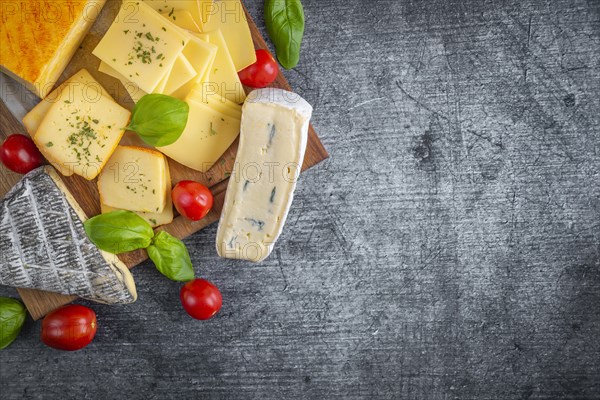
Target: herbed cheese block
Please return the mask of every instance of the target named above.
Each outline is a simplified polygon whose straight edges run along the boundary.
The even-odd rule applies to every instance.
[[[60,171],[65,175],[77,174],[89,180],[94,179],[102,169],[123,135],[131,115],[129,111],[118,104],[109,96],[104,96],[100,90],[89,90],[91,85],[82,85],[76,82],[69,85],[58,95],[40,123],[33,139],[44,156]],[[101,87],[97,81],[95,87]]]
[[[80,1],[64,0],[55,0],[51,1],[3,1],[2,6],[0,30],[0,69],[19,81],[43,99],[52,89],[100,12],[106,0],[84,0]]]
[[[43,119],[52,106],[57,100],[65,89],[71,87],[86,87],[86,94],[95,99],[97,92],[110,99],[114,99],[110,95],[91,75],[86,69],[82,69],[64,82],[49,94],[34,107],[23,119],[23,123],[31,137],[34,137]]]
[[[98,186],[101,204],[120,209],[157,213],[161,213],[165,207],[166,203],[168,167],[166,159],[160,152],[146,148],[134,146],[118,146],[111,157],[98,179]]]
[[[188,42],[189,38],[185,31],[173,24],[143,2],[129,0],[124,2],[115,20],[93,52],[94,55],[132,82],[138,85],[140,89],[148,93],[152,92],[167,73]]]
[[[297,179],[302,165],[307,141],[309,122],[313,108],[299,95],[279,89],[268,88],[256,90],[250,93],[243,107],[240,140],[234,169],[228,183],[224,205],[217,232],[216,245],[218,254],[223,257],[248,260],[256,262],[263,260],[270,254],[276,241],[281,233],[292,201]]]
[[[240,120],[221,113],[200,102],[188,101],[190,109],[187,124],[182,134],[176,142],[168,146],[158,147],[157,149],[174,160],[188,167],[201,172],[207,172],[231,145],[239,134]]]
[[[23,288],[31,288],[78,296],[98,302],[110,304],[132,303],[137,297],[135,284],[131,274],[127,268],[116,256],[99,250],[87,237],[82,222],[87,218],[62,182],[55,170],[51,166],[38,168],[23,177],[6,195],[0,204],[0,284]]]
[[[239,71],[256,62],[256,54],[249,26],[244,9],[240,0],[221,0],[214,3],[211,13],[210,21],[204,26],[203,31],[207,32],[219,29],[222,33],[236,70]]]
[[[133,211],[144,219],[154,228],[163,225],[171,223],[174,217],[171,193],[171,182],[169,168],[165,168],[165,174],[166,186],[167,190],[165,194],[166,202],[164,209],[160,212],[149,212]],[[115,208],[101,203],[101,213],[107,213],[113,211],[128,208]]]

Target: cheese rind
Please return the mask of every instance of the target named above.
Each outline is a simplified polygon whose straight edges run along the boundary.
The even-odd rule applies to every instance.
[[[53,1],[3,1],[1,6],[0,43],[0,69],[19,81],[41,98],[45,97],[52,89],[100,12],[106,0],[73,1],[69,0],[55,0]]]
[[[235,166],[230,177],[217,233],[216,246],[218,254],[223,257],[247,260],[257,262],[266,258],[271,252],[275,243],[282,231],[292,201],[297,179],[302,165],[307,142],[309,122],[313,109],[306,101],[296,94],[279,89],[269,88],[252,91],[243,106],[240,139]]]
[[[168,167],[165,157],[159,152],[151,149],[134,146],[118,146],[100,175],[98,179],[98,186],[101,204],[120,209],[157,213],[161,213],[164,209],[166,204],[167,182],[167,171]]]
[[[6,195],[0,203],[0,258],[2,259],[0,271],[0,284],[17,287],[39,289],[70,295],[75,295],[95,301],[110,304],[132,303],[137,297],[135,283],[127,267],[114,255],[101,251],[87,238],[82,222],[87,218],[54,169],[48,166],[38,168],[23,177]]]

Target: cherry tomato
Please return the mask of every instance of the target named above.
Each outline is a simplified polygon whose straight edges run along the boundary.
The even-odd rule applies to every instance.
[[[45,163],[43,157],[34,143],[29,137],[19,134],[12,134],[2,144],[0,147],[0,159],[7,168],[13,171],[21,174],[25,174]]]
[[[192,317],[199,320],[206,320],[211,318],[218,313],[222,305],[222,296],[219,290],[215,285],[208,281],[203,279],[196,279],[185,284],[180,291],[180,298],[183,306],[187,313]]]
[[[257,61],[253,64],[238,72],[240,80],[244,85],[256,88],[263,88],[267,86],[275,80],[279,72],[279,68],[277,63],[268,50],[260,49],[256,51]]]
[[[212,207],[213,205],[213,196],[209,189],[203,185],[193,181],[185,180],[178,183],[172,190],[172,199],[177,210],[180,214],[193,221],[197,221],[205,217]]]
[[[88,345],[93,339],[96,333],[97,327],[96,315],[94,311],[87,307],[79,305],[67,305],[48,314],[43,320],[42,325],[41,340],[47,345],[57,349],[71,351],[78,350]]]

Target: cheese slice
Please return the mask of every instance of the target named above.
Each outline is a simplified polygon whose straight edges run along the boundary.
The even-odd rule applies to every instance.
[[[104,96],[100,90],[89,90],[91,85],[82,85],[75,81],[66,87],[57,97],[40,123],[33,140],[42,153],[55,168],[65,175],[77,174],[89,180],[94,179],[102,169],[123,135],[131,115],[129,111],[118,104],[109,96]],[[102,86],[96,82],[97,87]]]
[[[177,13],[188,13],[197,27],[202,30],[203,26],[201,11],[201,6],[200,1],[196,0],[143,0],[145,4],[162,14],[166,14],[166,17],[171,17]],[[175,20],[179,19],[177,16]]]
[[[167,183],[167,172],[168,166],[165,157],[159,152],[151,149],[134,146],[118,146],[111,157],[98,179],[98,188],[100,196],[100,203],[114,208],[155,213],[160,213],[164,210],[166,203]]]
[[[115,20],[92,53],[145,92],[151,93],[167,73],[188,42],[189,38],[182,29],[173,24],[143,2],[129,0],[124,2]]]
[[[179,10],[172,9],[167,12],[162,12],[161,15],[171,21],[176,25],[184,29],[194,32],[201,32],[200,28],[195,20],[189,10],[185,10],[177,9]]]
[[[136,83],[130,81],[113,68],[107,64],[101,61],[98,69],[99,71],[119,80],[130,96],[133,102],[136,103],[147,93],[141,89],[139,87]],[[162,79],[157,88],[161,88],[162,84],[164,88],[164,83]]]
[[[194,89],[197,85],[208,82],[210,75],[210,71],[214,63],[217,51],[217,47],[205,41],[194,35],[186,47],[183,53],[194,67],[198,73],[197,76],[172,93],[170,95],[181,100],[185,99],[192,89]]]
[[[171,145],[157,148],[157,149],[176,161],[192,169],[204,172],[211,168],[233,142],[239,134],[240,120],[232,118],[213,109],[204,104],[195,102],[188,102],[190,108],[187,125],[179,139]]]
[[[219,112],[241,121],[242,111],[242,107],[238,104],[232,102],[218,95],[207,94],[202,91],[202,85],[199,85],[190,92],[185,101],[193,101],[202,103]]]
[[[246,97],[244,89],[241,83],[230,53],[220,30],[218,29],[207,33],[208,37],[210,43],[216,45],[218,49],[210,74],[210,84],[213,86],[211,90],[232,101],[239,104],[243,103]]]
[[[164,88],[162,88],[161,93],[169,95],[194,78],[198,75],[197,72],[185,56],[182,53],[177,59],[166,80]]]
[[[41,98],[45,97],[52,89],[102,9],[106,0],[91,0],[75,2],[71,0],[55,0],[51,1],[2,1],[0,32],[0,69],[20,82]]]
[[[292,201],[297,179],[302,165],[307,141],[309,122],[313,109],[306,101],[296,94],[279,89],[268,88],[256,90],[250,93],[243,107],[240,141],[236,158],[236,165],[229,180],[224,205],[217,232],[216,245],[218,254],[223,257],[241,259],[257,262],[266,258],[271,252],[275,243],[282,231]]]
[[[232,58],[236,71],[240,71],[250,65],[256,62],[256,54],[249,26],[243,6],[240,0],[222,0],[214,3],[210,19],[203,29],[206,32],[219,29],[222,33]]]
[[[153,228],[171,223],[173,220],[174,215],[173,210],[173,206],[171,194],[171,182],[169,168],[165,168],[165,173],[166,187],[167,189],[165,194],[166,200],[165,206],[162,212],[149,212],[133,211],[149,223]],[[113,211],[119,210],[119,208],[112,207],[101,203],[101,213],[107,213]]]
[[[86,216],[52,167],[47,166],[36,169],[24,176],[6,195],[0,202],[0,254],[2,258],[2,268],[0,268],[0,285],[37,289],[70,295],[74,295],[102,303],[113,304],[132,303],[137,297],[135,282],[127,267],[114,255],[101,251],[88,239],[82,222],[86,220]]]
[[[112,100],[110,95],[91,75],[86,69],[82,69],[64,82],[36,105],[28,114],[26,114],[22,121],[30,136],[34,137],[42,120],[45,116],[51,107],[57,100],[65,88],[74,87],[86,88],[86,93],[95,98],[98,93]]]

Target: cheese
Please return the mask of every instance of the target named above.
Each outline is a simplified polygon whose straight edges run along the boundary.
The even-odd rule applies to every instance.
[[[184,100],[193,88],[200,84],[208,81],[210,75],[210,71],[214,63],[217,51],[217,47],[203,40],[196,35],[193,35],[190,40],[183,53],[188,59],[197,72],[197,76],[169,95]]]
[[[168,167],[165,157],[160,153],[151,149],[134,146],[118,146],[111,157],[98,179],[98,187],[101,204],[120,209],[157,213],[161,213],[164,209],[166,204],[167,182],[167,171]]]
[[[130,81],[114,69],[107,64],[101,61],[98,69],[99,71],[119,80],[130,96],[134,103],[137,103],[147,93],[141,89],[135,83]],[[162,79],[157,88],[160,88],[161,84],[163,84]]]
[[[238,74],[231,57],[230,53],[222,35],[221,31],[218,29],[207,33],[208,37],[210,43],[216,45],[218,49],[210,74],[210,78],[211,90],[236,103],[240,104],[244,101],[246,97],[244,89],[239,79]]]
[[[128,124],[131,115],[129,111],[119,105],[109,96],[104,96],[98,88],[100,83],[82,85],[75,81],[70,84],[58,95],[42,120],[33,139],[35,143],[42,153],[55,167],[65,175],[77,174],[89,180],[94,179],[102,169],[123,135],[124,129]]]
[[[65,88],[70,87],[85,87],[87,92],[94,98],[98,92],[107,98],[112,99],[110,95],[90,74],[86,69],[82,69],[64,82],[41,101],[23,118],[23,123],[31,137],[34,137],[42,120]],[[96,93],[91,92],[96,91]]]
[[[174,92],[182,86],[197,76],[197,71],[193,67],[185,56],[182,53],[177,59],[166,80],[164,88],[162,88],[161,93],[168,95],[172,94]]]
[[[189,39],[182,29],[173,24],[143,2],[125,0],[115,20],[92,53],[147,93],[151,93],[169,70],[183,50]]]
[[[171,182],[169,170],[167,167],[165,171],[166,188],[167,190],[165,194],[166,200],[165,206],[162,212],[149,212],[133,211],[149,223],[153,228],[171,223],[174,217],[173,210],[173,206],[171,194]],[[120,208],[115,208],[101,203],[101,212],[106,213],[117,210]]]
[[[51,91],[103,7],[106,0],[91,0],[75,2],[71,0],[56,0],[52,1],[3,1],[1,6],[0,43],[0,69],[20,82],[42,99]]]
[[[240,0],[222,0],[214,3],[211,13],[210,21],[204,27],[203,31],[211,31],[219,29],[222,33],[232,58],[236,71],[240,71],[250,65],[255,63],[257,59],[249,26],[243,6]]]
[[[48,166],[36,169],[24,176],[6,195],[0,202],[0,253],[2,257],[2,268],[0,268],[0,285],[37,289],[82,297],[94,301],[110,304],[121,304],[134,302],[137,297],[135,282],[127,267],[114,255],[101,251],[87,238],[82,221],[87,218],[53,168]]]
[[[190,12],[191,11],[178,9],[179,10],[171,10],[167,12],[162,12],[161,15],[171,21],[176,25],[184,29],[194,32],[200,32],[201,30],[197,23]]]
[[[197,0],[143,0],[145,4],[162,14],[166,14],[167,17],[171,17],[177,13],[189,13],[189,15],[192,19],[194,23],[199,29],[203,29],[203,25],[201,13],[201,2]],[[177,16],[175,20],[180,19]]]
[[[205,172],[217,161],[234,141],[239,133],[240,121],[214,110],[206,105],[201,103],[191,101],[187,103],[190,107],[187,125],[179,139],[171,145],[157,148],[157,149],[176,161],[192,169]]]
[[[199,85],[190,92],[185,101],[194,101],[202,103],[215,110],[231,117],[240,121],[242,114],[242,107],[238,104],[232,102],[218,95],[206,94],[202,89],[203,85]]]
[[[234,169],[228,183],[224,205],[217,232],[216,245],[218,254],[223,257],[248,260],[257,262],[266,258],[271,252],[276,241],[281,233],[292,201],[297,179],[304,157],[312,108],[306,101],[296,94],[279,89],[259,89],[250,93],[243,107],[240,141]]]

